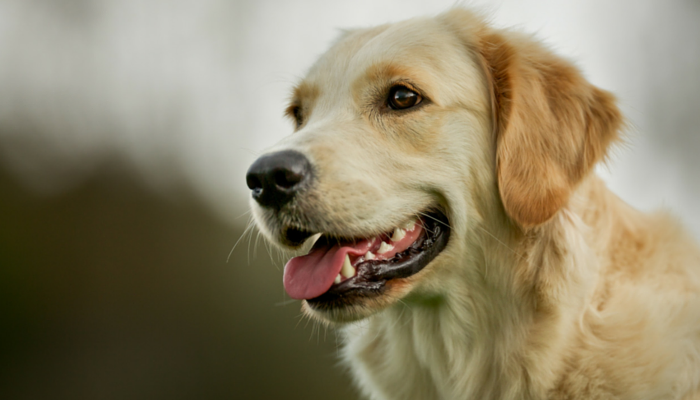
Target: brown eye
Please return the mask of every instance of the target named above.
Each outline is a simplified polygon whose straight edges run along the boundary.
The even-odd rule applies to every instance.
[[[391,109],[398,110],[406,109],[415,106],[421,102],[422,98],[418,93],[403,86],[394,86],[390,91],[388,100],[388,104]]]
[[[285,114],[293,119],[294,123],[295,121],[296,128],[298,128],[302,125],[303,121],[303,117],[301,107],[297,105],[291,105],[285,110]]]

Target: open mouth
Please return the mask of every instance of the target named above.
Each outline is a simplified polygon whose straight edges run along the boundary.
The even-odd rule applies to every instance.
[[[363,238],[337,239],[322,234],[307,255],[293,258],[285,265],[284,278],[284,286],[290,297],[297,299],[306,299],[310,306],[317,308],[333,308],[351,304],[357,299],[381,295],[389,281],[414,275],[431,262],[447,245],[450,231],[447,218],[441,211],[427,212],[423,218],[409,220],[400,226],[375,237]]]

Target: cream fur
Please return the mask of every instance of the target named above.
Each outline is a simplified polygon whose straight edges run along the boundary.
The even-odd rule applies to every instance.
[[[312,231],[364,237],[382,232],[435,203],[446,209],[452,230],[448,247],[423,271],[394,285],[385,295],[329,314],[304,307],[310,316],[337,325],[344,339],[343,356],[362,392],[370,399],[692,399],[700,398],[700,255],[696,244],[672,216],[637,212],[611,193],[592,171],[593,164],[604,158],[608,145],[616,140],[621,120],[612,96],[586,83],[577,70],[526,35],[491,29],[481,17],[460,9],[439,16],[348,32],[320,59],[296,90],[290,111],[299,117],[297,132],[270,150],[297,149],[308,156],[319,173],[313,189],[287,214],[279,215],[253,204],[253,211],[263,233],[275,243],[284,224],[299,224]],[[419,109],[401,114],[382,111],[377,101],[395,81],[411,81],[430,100]]]

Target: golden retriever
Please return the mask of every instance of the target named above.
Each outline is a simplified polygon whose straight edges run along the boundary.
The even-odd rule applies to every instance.
[[[287,112],[296,125],[296,132],[253,163],[247,175],[254,217],[266,238],[288,250],[312,246],[307,254],[290,260],[284,270],[284,285],[290,297],[303,300],[303,309],[309,316],[336,325],[344,339],[342,355],[364,395],[377,399],[700,399],[700,253],[690,234],[665,213],[645,214],[635,210],[611,193],[594,173],[594,166],[605,159],[610,146],[619,140],[624,122],[613,95],[588,83],[574,66],[526,34],[491,28],[480,15],[459,8],[441,15],[345,32],[297,85]]]

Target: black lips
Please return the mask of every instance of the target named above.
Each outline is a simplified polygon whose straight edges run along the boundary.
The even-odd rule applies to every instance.
[[[356,276],[331,287],[325,294],[306,301],[312,308],[320,310],[328,310],[354,304],[357,299],[373,297],[380,295],[384,292],[386,283],[390,280],[412,276],[424,268],[445,248],[449,240],[450,230],[447,218],[442,212],[432,212],[424,219],[422,235],[407,249],[388,260],[368,260],[356,265],[357,272]]]

